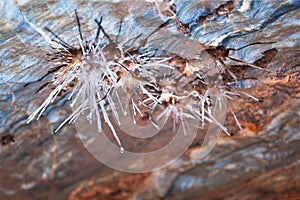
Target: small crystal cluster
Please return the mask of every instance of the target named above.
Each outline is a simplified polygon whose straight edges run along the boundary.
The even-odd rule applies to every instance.
[[[46,109],[59,95],[67,90],[71,91],[68,98],[71,102],[72,114],[60,124],[56,132],[67,123],[74,123],[82,113],[90,123],[96,121],[99,132],[102,132],[102,119],[109,126],[118,144],[122,148],[121,142],[116,132],[110,117],[111,112],[117,124],[121,125],[120,114],[131,118],[134,122],[137,115],[145,117],[157,127],[160,121],[163,126],[170,117],[173,121],[173,130],[175,131],[177,124],[181,122],[183,126],[191,126],[185,123],[186,119],[194,119],[203,127],[206,122],[214,123],[221,127],[223,131],[230,135],[225,127],[215,119],[211,113],[211,100],[212,92],[209,84],[205,78],[208,74],[204,69],[209,67],[202,62],[200,55],[190,58],[172,53],[161,56],[156,56],[156,51],[139,52],[139,47],[135,49],[131,46],[124,46],[116,40],[112,39],[105,31],[101,23],[102,19],[97,21],[98,29],[94,40],[87,42],[82,35],[79,19],[75,10],[78,25],[80,40],[77,46],[70,45],[49,29],[45,29],[53,35],[52,39],[35,27],[51,45],[54,51],[52,62],[55,70],[48,72],[53,74],[52,89],[45,101],[29,116],[28,123],[40,117]],[[216,87],[226,98],[237,93],[232,93],[221,87]],[[158,31],[168,25],[168,20],[154,31]],[[216,81],[220,78],[216,72]],[[127,114],[132,112],[132,116]]]

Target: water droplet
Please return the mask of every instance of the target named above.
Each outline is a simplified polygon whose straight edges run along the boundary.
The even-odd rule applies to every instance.
[[[125,150],[121,145],[120,149],[120,153],[124,153],[125,151]]]

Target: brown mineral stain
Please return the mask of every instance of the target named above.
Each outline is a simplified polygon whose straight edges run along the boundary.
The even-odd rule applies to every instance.
[[[125,174],[118,178],[113,181],[109,180],[108,182],[97,182],[97,180],[88,181],[85,187],[82,186],[75,189],[71,194],[68,199],[71,200],[85,200],[100,199],[121,200],[126,199],[131,200],[129,199],[134,199],[133,196],[134,192],[139,190],[150,174],[148,172],[143,174],[125,175]]]
[[[9,134],[2,136],[1,139],[1,143],[3,146],[6,145],[10,144],[15,142],[15,139],[13,135]]]

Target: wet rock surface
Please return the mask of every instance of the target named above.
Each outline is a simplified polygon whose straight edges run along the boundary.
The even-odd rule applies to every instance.
[[[96,26],[92,19],[101,16],[110,16],[104,18],[103,25],[111,35],[117,35],[119,21],[124,20],[124,28],[121,33],[121,39],[126,40],[128,34],[147,35],[163,22],[152,3],[144,1],[103,1],[99,2],[55,1],[6,1],[0,3],[1,15],[0,23],[3,28],[0,32],[0,53],[1,57],[0,86],[0,135],[1,139],[0,154],[0,199],[182,199],[297,199],[300,195],[300,159],[299,155],[300,123],[300,44],[299,1],[257,1],[253,0],[227,1],[173,1],[181,27],[174,23],[168,26],[168,30],[159,34],[154,34],[146,47],[155,47],[161,44],[154,39],[172,33],[171,41],[185,36],[198,41],[207,48],[220,46],[237,49],[253,43],[261,43],[230,52],[230,57],[257,65],[273,72],[249,67],[244,63],[228,60],[224,61],[239,77],[240,81],[236,87],[258,98],[259,102],[244,96],[229,102],[230,107],[236,114],[245,132],[240,131],[228,108],[225,126],[235,135],[230,137],[223,135],[213,150],[205,159],[197,159],[202,140],[200,134],[195,140],[193,144],[181,158],[170,166],[155,172],[142,174],[129,174],[116,171],[101,164],[88,153],[81,143],[73,126],[65,126],[56,136],[52,132],[70,112],[66,94],[51,105],[40,120],[26,125],[27,116],[47,97],[49,91],[44,90],[37,94],[35,92],[43,83],[52,78],[47,76],[42,82],[34,82],[44,75],[49,67],[47,54],[52,50],[42,36],[29,26],[24,17],[38,28],[48,27],[64,36],[65,40],[71,43],[78,39],[74,14],[74,8],[80,13],[83,24],[84,35],[89,39],[94,37]],[[236,84],[229,75],[224,81]]]

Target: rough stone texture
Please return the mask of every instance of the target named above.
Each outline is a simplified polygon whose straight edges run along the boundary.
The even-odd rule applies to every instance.
[[[154,199],[300,199],[300,159],[299,155],[300,123],[300,33],[300,3],[296,1],[258,1],[254,0],[226,1],[175,1],[177,14],[191,39],[197,40],[207,46],[221,46],[237,48],[256,42],[276,42],[271,44],[261,44],[250,46],[235,52],[233,57],[277,72],[272,74],[258,69],[246,69],[234,62],[227,62],[233,71],[238,71],[243,79],[244,91],[263,101],[257,102],[245,97],[236,99],[230,104],[245,130],[244,134],[240,133],[229,110],[226,125],[235,135],[231,137],[221,137],[213,151],[203,160],[196,159],[201,141],[198,137],[192,146],[180,159],[170,166],[152,173],[138,174],[122,173],[106,167],[94,159],[84,148],[77,136],[75,128],[71,126],[65,126],[59,134],[53,135],[53,130],[69,111],[64,96],[47,109],[45,116],[38,121],[27,125],[26,118],[43,100],[47,95],[47,90],[38,95],[33,93],[43,83],[34,83],[24,88],[24,84],[37,80],[44,74],[47,67],[47,54],[49,48],[41,36],[28,26],[23,17],[22,12],[32,23],[40,27],[47,26],[64,35],[67,41],[73,42],[75,24],[73,10],[77,9],[85,22],[83,26],[86,30],[94,30],[93,17],[102,15],[110,17],[103,22],[109,33],[116,34],[118,30],[116,24],[123,18],[130,20],[129,15],[133,18],[132,22],[124,25],[129,31],[134,30],[137,36],[140,32],[148,33],[161,23],[150,3],[139,1],[92,2],[64,1],[60,0],[48,1],[11,1],[7,0],[0,3],[0,25],[0,52],[1,57],[0,86],[0,134],[1,138],[0,155],[0,199]],[[225,7],[229,12],[220,12]],[[84,32],[91,37],[91,31]],[[122,37],[126,38],[127,33],[123,32]],[[177,28],[170,27],[174,33]]]

